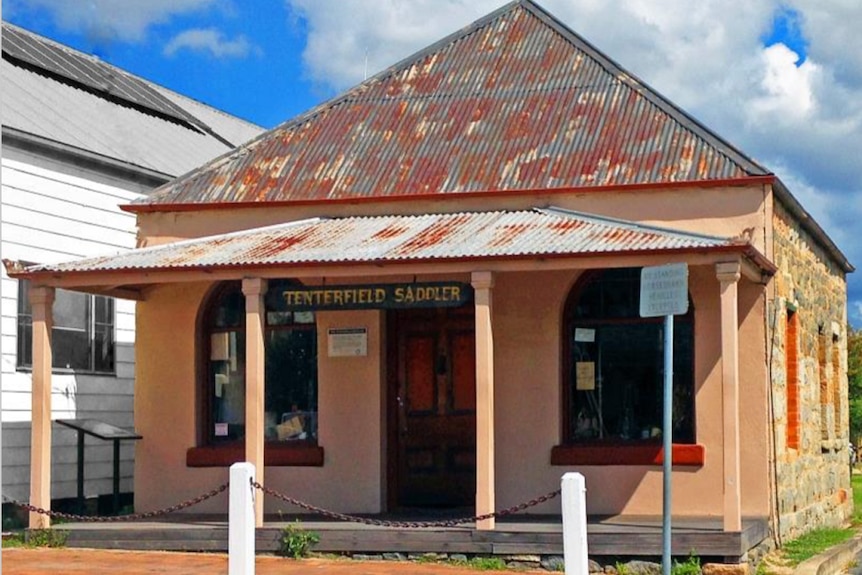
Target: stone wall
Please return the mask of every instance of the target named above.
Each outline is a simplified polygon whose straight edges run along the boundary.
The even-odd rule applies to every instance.
[[[767,353],[770,358],[779,538],[785,541],[817,527],[841,525],[852,511],[848,444],[849,440],[848,421],[846,280],[844,272],[799,224],[780,203],[776,202],[773,221],[774,235],[774,259],[779,268],[774,278],[767,315],[769,339]],[[796,383],[798,392],[797,413],[793,409],[793,400],[788,392],[793,384],[792,358],[793,346],[787,347],[787,325],[796,322]],[[793,434],[788,431],[794,424],[795,417],[799,443],[794,447]]]

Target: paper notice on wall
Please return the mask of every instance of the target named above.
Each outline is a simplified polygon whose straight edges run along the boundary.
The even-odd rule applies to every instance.
[[[576,389],[580,391],[587,391],[595,389],[595,362],[576,362]]]
[[[367,329],[363,327],[361,328],[332,328],[328,329],[328,357],[354,357],[367,355],[368,337]]]
[[[576,328],[574,336],[576,342],[595,342],[595,329],[583,328]]]
[[[228,436],[229,430],[228,423],[215,423],[215,436],[219,437]]]
[[[216,373],[215,376],[215,396],[218,398],[222,398],[224,394],[224,386],[229,383],[229,379],[226,374]]]

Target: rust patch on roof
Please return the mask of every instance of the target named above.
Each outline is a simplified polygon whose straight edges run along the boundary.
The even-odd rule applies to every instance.
[[[409,227],[396,223],[394,223],[385,227],[371,236],[371,241],[379,240],[390,239],[403,235],[409,231]]]

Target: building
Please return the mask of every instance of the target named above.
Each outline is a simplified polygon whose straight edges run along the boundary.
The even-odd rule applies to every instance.
[[[260,133],[263,129],[166,89],[85,54],[4,22],[0,73],[3,105],[0,109],[2,128],[2,250],[4,257],[37,263],[55,263],[73,258],[121,252],[136,246],[135,219],[118,206],[143,197],[155,188]],[[134,302],[100,295],[58,290],[55,309],[52,418],[92,418],[126,428],[133,428],[134,341],[135,337]],[[2,377],[3,495],[27,501],[30,480],[31,386],[31,319],[25,283],[10,278],[2,272]],[[54,455],[52,497],[56,499],[76,496],[76,436],[73,430],[56,425],[53,442]],[[86,496],[111,493],[112,447],[89,438],[86,444]],[[132,491],[133,451],[130,444],[122,450],[122,491]]]
[[[136,508],[157,510],[226,480],[231,462],[249,460],[263,485],[338,512],[378,513],[407,508],[468,506],[480,514],[517,504],[558,485],[563,472],[578,470],[587,477],[589,514],[661,514],[661,443],[662,319],[639,316],[642,268],[685,263],[688,307],[674,318],[673,511],[675,517],[720,517],[724,532],[740,532],[743,517],[761,518],[779,538],[846,519],[851,507],[847,446],[846,275],[854,268],[777,177],[609,59],[530,0],[517,0],[395,65],[339,96],[124,207],[137,216],[142,248],[114,256],[32,267],[6,262],[12,276],[30,279],[37,302],[63,287],[121,295],[138,301],[138,350],[135,422],[144,439],[135,446]],[[226,502],[210,500],[197,510],[224,514]],[[43,329],[34,329],[34,349],[47,345]],[[558,514],[558,501],[528,511]],[[42,367],[40,385],[47,385],[51,374]],[[494,530],[493,518],[476,528]]]

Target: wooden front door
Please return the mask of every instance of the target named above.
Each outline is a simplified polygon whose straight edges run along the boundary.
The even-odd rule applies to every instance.
[[[392,446],[390,452],[390,505],[397,507],[452,507],[473,506],[475,502],[475,452],[476,446],[475,423],[475,346],[473,305],[458,308],[392,311],[390,319],[390,393],[395,402],[389,402],[395,416],[390,419]]]

